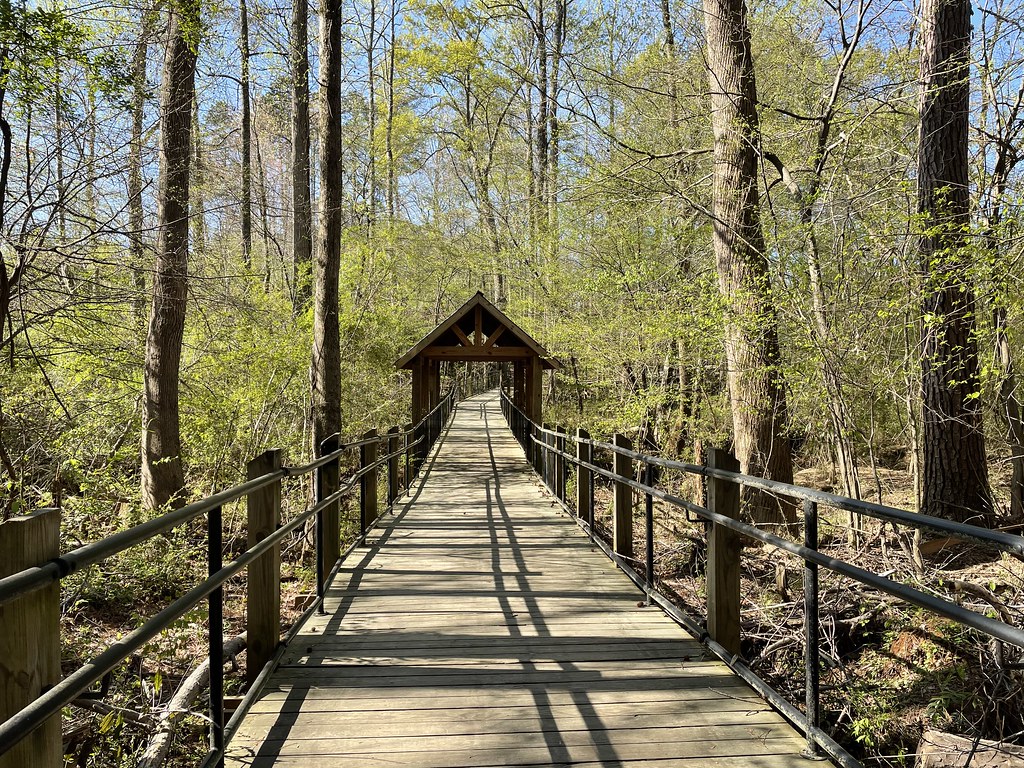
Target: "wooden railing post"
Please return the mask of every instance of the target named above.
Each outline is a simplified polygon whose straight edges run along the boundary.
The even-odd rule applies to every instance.
[[[588,525],[593,526],[593,502],[591,490],[592,470],[579,465],[577,476],[577,515],[583,519]],[[581,462],[592,463],[592,446],[585,441],[589,440],[590,436],[586,429],[578,428],[575,436],[581,441],[577,443],[577,459]]]
[[[322,510],[318,517],[318,541],[320,553],[318,564],[318,595],[322,598],[326,587],[326,580],[340,556],[340,501],[335,501]],[[317,469],[317,483],[316,498],[318,503],[337,492],[340,486],[340,459],[335,459]],[[337,451],[340,445],[340,438],[337,433],[325,439],[320,445],[320,456],[325,456]]]
[[[736,532],[722,525],[712,523],[708,532],[707,591],[708,634],[732,654],[740,654],[740,573],[741,539]],[[740,506],[739,485],[727,480],[711,477],[708,481],[708,508],[713,512],[734,519],[739,519]],[[710,468],[739,472],[739,463],[728,451],[712,448],[708,450],[707,463]]]
[[[555,459],[555,472],[556,494],[560,501],[566,502],[566,459],[560,454],[556,454]],[[566,446],[565,430],[560,427],[556,427],[556,431],[558,435],[555,439],[555,449],[564,453]]]
[[[415,440],[415,436],[412,431],[413,427],[413,423],[409,423],[404,426],[403,431],[405,435],[403,443],[404,451],[404,479],[403,486],[406,491],[410,489],[412,478],[412,463],[413,457],[409,448],[409,444]]]
[[[388,493],[387,504],[390,508],[395,502],[399,496],[399,463],[400,455],[398,455],[399,447],[399,438],[400,428],[396,426],[389,429],[388,433],[387,452],[391,457],[388,462]]]
[[[616,481],[614,486],[613,505],[613,550],[622,557],[630,558],[633,554],[632,506],[633,496],[632,487],[620,481]],[[632,462],[630,458],[615,452],[613,458],[613,472],[621,478],[632,479]],[[614,446],[632,450],[632,442],[625,436],[617,433],[613,435],[612,442]]]
[[[361,517],[361,532],[365,533],[371,527],[377,516],[378,502],[377,484],[378,478],[378,468],[375,468],[360,477]],[[368,467],[376,462],[378,457],[378,445],[375,441],[360,447],[361,456],[360,469]],[[362,440],[378,437],[377,429],[371,429],[363,435]]]
[[[246,605],[247,627],[247,652],[246,671],[247,683],[251,685],[275,652],[280,640],[281,616],[280,571],[281,566],[280,545],[277,544],[248,566]],[[248,546],[252,547],[277,530],[281,517],[281,482],[278,481],[247,495],[247,512]],[[247,466],[247,479],[251,480],[282,468],[283,454],[280,449],[272,449],[251,460]]]
[[[60,606],[59,583],[53,583],[19,597],[0,607],[0,624],[4,629],[0,634],[0,722],[6,721],[60,680]],[[12,518],[0,524],[0,578],[43,563],[59,556],[60,509],[42,509],[27,515]],[[63,765],[61,718],[54,715],[0,758],[1,768],[58,768]]]

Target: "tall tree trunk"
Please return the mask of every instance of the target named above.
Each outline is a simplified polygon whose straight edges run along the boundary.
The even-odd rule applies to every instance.
[[[252,233],[252,171],[251,148],[252,126],[250,94],[249,39],[248,13],[246,0],[239,0],[240,38],[239,42],[241,59],[240,67],[241,115],[241,227],[243,263],[247,269],[251,267]]]
[[[144,10],[142,29],[133,53],[131,74],[132,82],[132,134],[129,150],[128,194],[129,222],[129,256],[135,291],[133,307],[140,324],[144,319],[146,302],[145,297],[144,244],[143,240],[144,214],[142,198],[143,192],[143,177],[142,164],[144,120],[146,93],[146,67],[148,58],[149,12]]]
[[[536,0],[536,18],[534,22],[537,51],[537,65],[536,86],[538,93],[538,106],[535,137],[536,143],[535,158],[538,164],[537,175],[537,217],[539,228],[539,234],[546,248],[548,210],[550,149],[549,144],[549,116],[550,110],[548,72],[548,53],[545,0]]]
[[[318,450],[321,442],[341,428],[341,377],[339,311],[339,273],[340,267],[343,205],[341,99],[341,0],[321,0],[320,36],[321,40],[320,65],[321,98],[320,111],[320,179],[321,201],[320,225],[318,229],[314,281],[314,333],[311,372],[312,413],[314,450]]]
[[[393,229],[395,217],[395,206],[397,194],[397,174],[394,141],[395,95],[396,39],[396,27],[398,10],[396,0],[391,1],[388,38],[387,91],[386,123],[385,132],[385,147],[387,167],[387,198],[386,203],[389,229]],[[391,232],[389,239],[394,236]]]
[[[293,213],[292,226],[294,305],[297,310],[304,307],[311,297],[312,233],[310,146],[308,27],[308,8],[306,0],[293,0],[291,27],[292,123],[292,199]]]
[[[964,234],[969,223],[968,156],[968,130],[971,0],[922,0],[920,54],[921,89],[918,164],[918,208],[925,229],[920,239],[921,266],[925,277],[922,376],[922,513],[990,525],[993,513],[989,489],[982,424],[980,388],[974,318],[975,306]]]
[[[197,31],[200,27],[199,3],[186,1],[171,4],[164,68],[161,110],[160,178],[158,189],[158,232],[156,262],[153,283],[153,300],[145,355],[144,376],[142,470],[142,501],[145,508],[158,509],[170,504],[177,506],[184,501],[184,478],[182,465],[179,414],[179,375],[187,296],[189,207],[192,105],[195,83]]]
[[[267,174],[262,155],[259,133],[254,128],[253,133],[256,153],[256,164],[258,183],[258,208],[260,216],[262,238],[264,250],[263,270],[262,279],[265,292],[269,293],[271,286],[271,235],[269,213],[268,188],[269,184]]]
[[[367,138],[368,154],[368,183],[369,191],[367,204],[368,220],[368,234],[372,233],[376,218],[377,183],[376,144],[376,83],[375,60],[377,9],[376,0],[369,0],[369,11],[370,15],[369,24],[368,43],[366,51],[367,57],[368,91],[368,134]]]
[[[192,248],[195,264],[199,256],[198,263],[202,265],[202,258],[206,252],[205,179],[205,169],[202,126],[200,118],[198,96],[194,95],[193,100],[192,139],[193,144],[192,173],[192,182],[190,191],[191,201]]]
[[[759,135],[754,69],[744,0],[704,0],[704,6],[714,141],[714,240],[720,288],[725,304],[725,342],[736,451],[743,472],[792,483],[791,451],[786,433],[787,411],[775,315],[771,298],[770,275],[760,218],[757,163]],[[744,488],[743,507],[755,522],[776,523],[795,521],[795,510],[790,503],[780,503],[767,495]]]
[[[547,211],[548,229],[551,234],[551,250],[556,247],[558,236],[558,194],[560,155],[560,129],[558,117],[558,98],[560,87],[559,80],[566,28],[567,0],[556,0],[554,7],[553,41],[551,47],[551,58],[548,91],[548,136],[549,145]]]

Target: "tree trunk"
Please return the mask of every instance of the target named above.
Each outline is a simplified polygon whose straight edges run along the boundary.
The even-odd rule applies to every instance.
[[[922,0],[920,54],[921,89],[918,164],[918,207],[924,230],[919,243],[924,278],[922,374],[922,513],[980,524],[991,524],[993,511],[989,489],[983,433],[974,315],[975,311],[964,233],[969,225],[968,154],[968,128],[971,0]]]
[[[1007,426],[1011,454],[1010,515],[1012,520],[1019,521],[1024,520],[1024,413],[1018,389],[1018,382],[1013,363],[1013,358],[1007,332],[1007,315],[1005,306],[998,306],[994,312],[994,323],[996,335],[996,361],[1001,375],[1000,388],[1000,400],[1002,407],[1002,414]]]
[[[129,150],[128,194],[129,222],[129,256],[135,291],[133,307],[140,326],[144,319],[146,282],[144,267],[144,245],[142,232],[144,227],[142,154],[143,148],[144,117],[146,93],[146,68],[148,56],[148,12],[144,11],[142,29],[133,53],[131,74],[132,82],[132,134]]]
[[[736,451],[743,472],[792,483],[791,451],[786,434],[787,410],[775,315],[772,304],[769,268],[760,221],[757,160],[759,136],[754,70],[744,0],[704,0],[714,140],[714,240],[720,288],[725,304],[725,342]],[[793,504],[779,502],[765,494],[743,488],[743,505],[752,520],[762,523],[789,523],[796,519]]]
[[[377,32],[377,9],[376,0],[369,0],[369,25],[366,54],[367,58],[368,112],[367,138],[368,158],[368,190],[367,211],[368,215],[367,234],[371,237],[376,221],[377,183],[376,146],[376,90],[375,51]]]
[[[340,399],[341,389],[339,310],[339,279],[343,205],[341,98],[341,0],[322,0],[320,24],[321,41],[320,66],[321,95],[320,114],[320,177],[321,203],[320,224],[317,239],[314,285],[314,334],[311,371],[311,390],[314,451],[318,451],[322,441],[341,429]]]
[[[293,0],[291,30],[292,110],[292,195],[293,215],[292,226],[294,305],[297,310],[305,306],[311,297],[312,225],[310,152],[308,26],[308,7],[305,0]]]
[[[241,227],[243,263],[248,270],[251,266],[252,232],[252,174],[251,145],[252,127],[250,93],[249,48],[249,32],[247,4],[246,0],[239,1],[240,28],[240,54],[241,58],[240,73],[241,107]]]
[[[198,96],[193,95],[193,104],[192,139],[193,143],[192,174],[192,182],[190,192],[192,204],[191,212],[193,256],[201,258],[206,254],[205,180],[205,169],[203,147],[202,125],[200,117]]]
[[[389,229],[393,230],[395,218],[395,206],[397,194],[397,180],[395,151],[393,138],[395,113],[396,51],[396,19],[398,12],[397,2],[392,0],[390,12],[388,40],[387,93],[387,104],[385,138],[385,145],[387,168],[387,199],[386,203]],[[389,235],[389,242],[393,241],[393,231]]]
[[[161,115],[160,179],[158,189],[158,236],[150,321],[145,354],[144,375],[142,470],[142,502],[145,509],[160,509],[169,504],[180,505],[184,499],[184,479],[182,466],[179,415],[179,375],[187,296],[191,128],[196,64],[196,32],[200,27],[198,2],[181,2],[171,6],[164,66]]]

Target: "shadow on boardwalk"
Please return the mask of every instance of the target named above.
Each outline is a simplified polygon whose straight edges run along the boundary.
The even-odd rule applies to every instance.
[[[737,678],[657,609],[640,607],[641,593],[562,515],[540,486],[503,421],[494,393],[461,402],[449,430],[413,492],[346,563],[329,589],[325,616],[312,618],[292,643],[272,681],[231,744],[229,766],[322,768],[543,766],[697,766],[806,767],[801,737]]]

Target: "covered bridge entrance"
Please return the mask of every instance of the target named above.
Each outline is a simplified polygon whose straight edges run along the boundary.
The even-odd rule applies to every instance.
[[[513,403],[533,421],[540,423],[542,406],[542,371],[561,367],[540,344],[478,292],[425,336],[396,362],[396,368],[412,370],[412,393],[411,416],[414,423],[418,421],[440,402],[441,365],[444,361],[461,362],[512,362]]]

